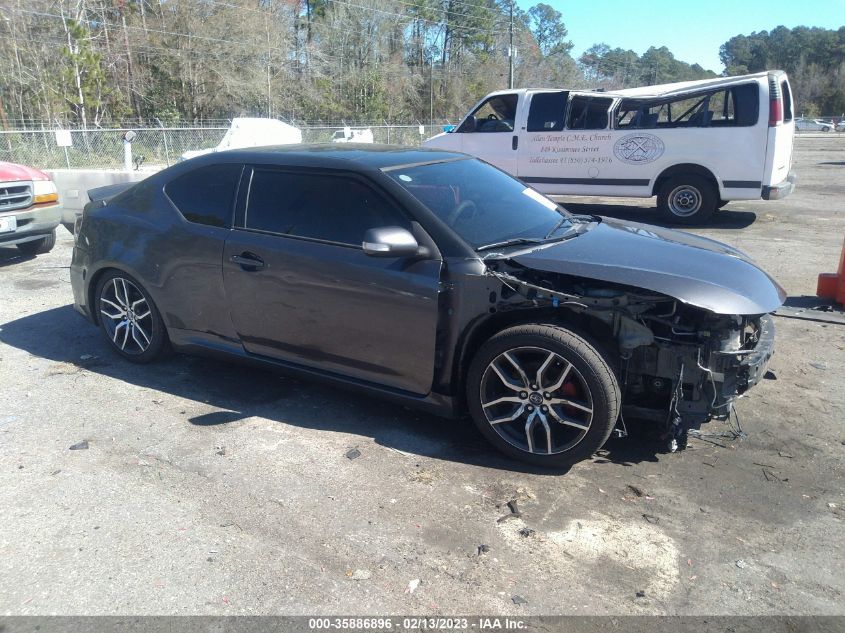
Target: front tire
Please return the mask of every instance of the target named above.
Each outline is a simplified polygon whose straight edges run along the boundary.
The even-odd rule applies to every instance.
[[[112,271],[105,274],[99,281],[96,288],[94,309],[96,310],[101,330],[113,349],[125,359],[135,363],[145,364],[154,361],[162,355],[168,346],[168,339],[163,321],[157,308],[149,295],[137,281],[127,274],[119,271]]]
[[[605,443],[615,425],[622,404],[618,382],[609,362],[596,347],[580,336],[559,326],[534,324],[509,328],[495,335],[482,346],[471,363],[466,386],[467,403],[474,422],[484,437],[500,451],[514,458],[536,465],[552,468],[566,467],[589,457]]]
[[[54,248],[56,241],[56,230],[54,229],[50,234],[41,239],[23,243],[17,245],[18,250],[27,255],[37,255],[49,253]]]
[[[687,174],[670,177],[661,188],[658,195],[658,209],[665,221],[675,224],[688,225],[703,224],[709,221],[716,209],[718,201],[717,193],[711,183],[703,177],[692,174]]]

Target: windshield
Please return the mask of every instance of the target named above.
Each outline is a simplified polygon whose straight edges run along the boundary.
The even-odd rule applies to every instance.
[[[539,193],[497,169],[475,159],[468,159],[391,169],[386,173],[449,226],[462,238],[475,249],[522,242],[539,241],[562,235],[572,226],[571,216],[561,207]]]

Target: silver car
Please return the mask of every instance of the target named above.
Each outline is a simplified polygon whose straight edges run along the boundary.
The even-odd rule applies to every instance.
[[[818,119],[795,118],[796,131],[816,131],[829,132],[833,130],[834,126],[832,123],[823,121]]]

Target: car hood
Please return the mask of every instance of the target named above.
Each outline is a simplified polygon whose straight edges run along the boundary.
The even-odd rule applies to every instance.
[[[779,284],[742,252],[719,242],[687,233],[648,225],[604,219],[576,237],[542,246],[510,257],[517,264],[532,269],[628,285],[660,293],[718,314],[748,315],[772,312],[782,305],[787,295]]]
[[[46,180],[50,180],[48,176],[39,170],[22,165],[0,161],[0,182]]]

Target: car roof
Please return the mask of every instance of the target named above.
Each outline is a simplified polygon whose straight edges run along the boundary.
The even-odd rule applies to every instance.
[[[465,154],[421,147],[406,147],[389,145],[348,143],[342,144],[329,144],[306,144],[282,145],[230,150],[207,155],[193,160],[211,163],[237,161],[249,163],[295,166],[369,170],[413,164],[435,162],[460,158],[469,158]]]

